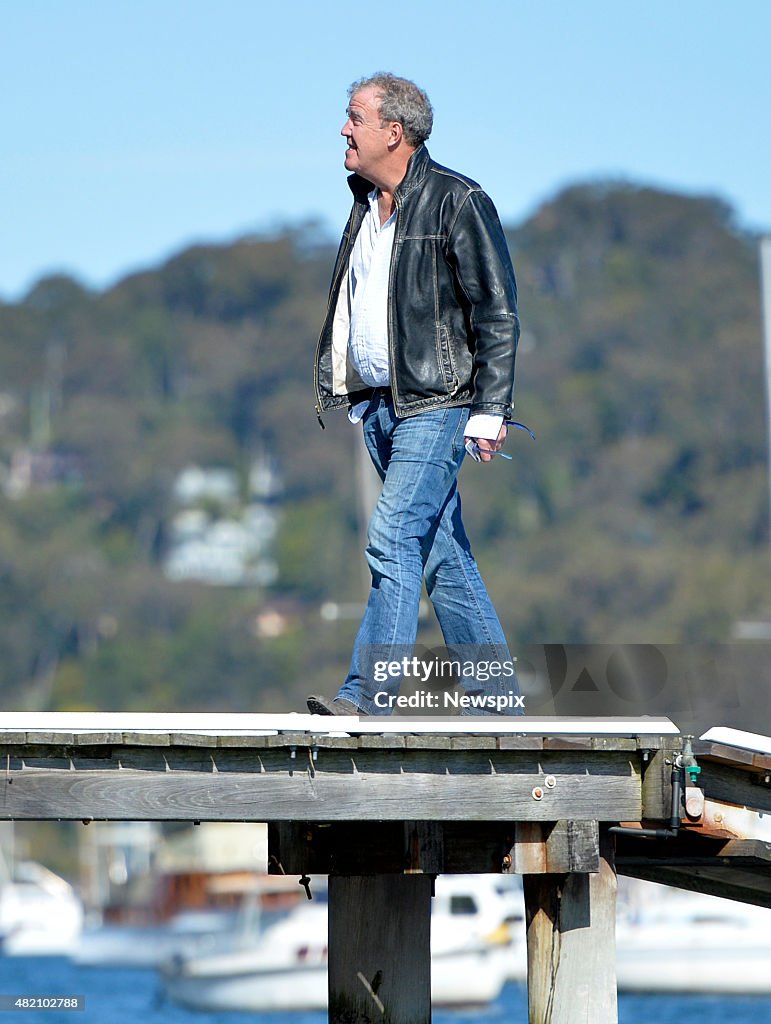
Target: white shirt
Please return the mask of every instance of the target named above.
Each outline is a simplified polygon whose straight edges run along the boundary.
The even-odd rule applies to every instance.
[[[379,189],[375,188],[368,196],[369,208],[364,217],[349,260],[347,283],[350,313],[349,354],[353,366],[363,382],[370,387],[386,387],[390,382],[388,339],[388,289],[396,220],[396,209],[381,226],[378,204]],[[493,440],[497,438],[503,419],[500,415],[477,414],[469,418],[464,436]],[[349,411],[349,418],[353,424],[361,420],[369,402],[361,402]]]
[[[349,354],[354,368],[368,387],[385,387],[390,381],[388,342],[388,288],[396,219],[396,210],[381,226],[378,205],[378,190],[374,189],[368,196],[369,208],[365,215],[350,256],[347,282],[349,291],[350,313]]]

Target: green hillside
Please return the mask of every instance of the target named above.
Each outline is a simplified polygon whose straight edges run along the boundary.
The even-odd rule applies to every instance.
[[[305,691],[334,689],[345,670],[356,621],[319,613],[330,602],[356,605],[364,594],[356,476],[357,432],[337,413],[318,429],[311,386],[312,356],[335,248],[311,225],[270,238],[249,238],[229,246],[198,246],[98,294],[63,276],[42,280],[20,303],[0,305],[0,700],[5,708],[300,710]],[[723,202],[610,183],[569,188],[508,234],[520,284],[522,322],[517,415],[536,431],[536,443],[518,431],[507,444],[515,462],[463,467],[464,514],[475,549],[512,643],[727,641],[735,621],[762,606],[768,596],[766,446],[756,240],[739,230]],[[181,531],[197,521],[227,522],[255,507],[277,530],[251,568],[270,567],[259,580],[221,586],[170,577],[169,557]],[[204,497],[184,519],[175,489],[184,468],[230,469],[236,495]],[[249,475],[255,464],[269,470],[274,483],[255,498]],[[429,620],[424,638],[437,636]]]

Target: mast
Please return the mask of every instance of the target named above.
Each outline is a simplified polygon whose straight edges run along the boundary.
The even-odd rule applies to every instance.
[[[771,563],[771,234],[760,235],[759,246],[760,258],[761,314],[762,321],[765,376],[767,470],[768,481],[769,549],[769,559]],[[746,641],[771,640],[771,622],[767,614],[760,620],[745,620],[736,622],[733,632],[734,639]]]
[[[767,443],[768,455],[769,518],[769,547],[771,553],[771,235],[763,235],[760,240],[761,292],[766,382]]]

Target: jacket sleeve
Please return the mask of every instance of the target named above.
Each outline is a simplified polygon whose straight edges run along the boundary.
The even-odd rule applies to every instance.
[[[493,203],[482,190],[473,190],[468,193],[459,209],[448,234],[447,259],[454,272],[464,302],[473,340],[472,396],[470,414],[487,413],[510,417],[513,405],[515,358],[520,329],[517,311],[517,290],[514,270],[502,227]]]

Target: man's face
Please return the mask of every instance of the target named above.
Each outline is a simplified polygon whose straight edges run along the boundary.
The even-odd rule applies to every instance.
[[[379,103],[375,90],[371,87],[366,87],[352,96],[347,109],[348,117],[341,131],[347,143],[345,158],[345,168],[371,180],[373,175],[377,176],[377,169],[389,153],[388,145],[391,125],[381,126]]]

